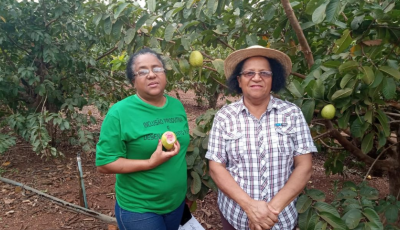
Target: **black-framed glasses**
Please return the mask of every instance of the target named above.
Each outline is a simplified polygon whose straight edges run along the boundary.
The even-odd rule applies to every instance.
[[[150,72],[150,70],[148,69],[141,69],[135,73],[134,72],[134,76],[143,77],[147,77]],[[165,69],[161,67],[155,67],[151,70],[155,75],[160,74],[165,73]]]
[[[246,78],[251,78],[255,77],[256,74],[260,74],[258,75],[262,78],[268,78],[272,77],[273,73],[270,71],[262,71],[258,72],[254,71],[244,71],[239,73],[242,75],[240,76],[244,76]]]

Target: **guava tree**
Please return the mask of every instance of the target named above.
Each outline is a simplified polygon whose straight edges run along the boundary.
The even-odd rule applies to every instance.
[[[136,2],[115,0],[105,4],[94,1],[65,3],[56,6],[55,1],[34,3],[10,1],[1,5],[0,18],[1,71],[2,87],[0,98],[6,102],[0,108],[12,128],[27,138],[40,126],[29,127],[28,115],[42,110],[63,119],[62,125],[77,120],[69,114],[78,114],[73,108],[88,104],[94,104],[102,108],[108,107],[109,99],[116,100],[125,96],[121,71],[127,55],[145,46],[153,48],[165,56],[168,66],[169,90],[179,87],[183,89],[187,88],[204,87],[201,92],[217,95],[225,90],[223,71],[223,59],[232,51],[256,44],[278,49],[288,54],[293,62],[293,69],[286,89],[277,95],[300,106],[311,127],[322,154],[329,153],[327,168],[335,172],[340,170],[342,154],[351,154],[369,166],[387,171],[389,176],[390,192],[398,198],[400,187],[400,154],[397,146],[399,129],[398,112],[400,106],[397,94],[400,76],[398,63],[400,30],[398,21],[400,9],[394,0],[379,1],[331,0],[290,1],[240,1],[218,0],[165,1],[149,0],[142,6]],[[207,143],[207,134],[215,111],[209,111],[198,119],[198,127],[193,130],[193,142],[188,154],[190,166],[190,189],[193,194],[204,196],[208,189],[201,187],[202,183],[211,183],[207,175],[207,166],[204,159]],[[204,56],[204,67],[191,67],[187,61],[192,50],[199,50]],[[335,118],[331,120],[321,119],[319,112],[327,103],[335,106]],[[38,98],[39,104],[30,104],[21,96],[28,93]],[[11,9],[24,4],[29,5],[24,13]],[[28,127],[31,132],[19,132],[19,127]],[[58,105],[59,110],[52,110],[48,103]],[[20,115],[23,111],[26,118],[17,124]],[[47,86],[46,79],[57,84]],[[30,20],[31,14],[41,19]],[[112,52],[114,56],[112,61],[107,55]],[[42,83],[40,76],[48,76]],[[24,109],[17,112],[16,107]],[[39,23],[27,27],[33,22]]]
[[[0,153],[15,144],[16,134],[30,143],[37,154],[43,156],[48,156],[60,154],[57,148],[60,143],[68,143],[81,146],[84,151],[92,151],[94,147],[93,136],[87,126],[95,122],[90,110],[85,113],[79,111],[86,105],[95,105],[103,112],[107,111],[111,101],[115,101],[127,95],[123,75],[111,75],[108,61],[103,62],[103,58],[110,54],[118,48],[109,35],[88,23],[91,18],[93,8],[101,7],[105,10],[107,6],[96,1],[23,1],[5,0],[0,2]]]
[[[132,32],[133,50],[146,46],[159,50],[166,56],[171,69],[169,76],[174,85],[185,79],[194,80],[202,79],[222,85],[224,80],[222,76],[222,61],[228,53],[238,49],[257,44],[278,49],[288,54],[293,62],[293,70],[286,89],[277,95],[300,106],[315,135],[315,141],[320,144],[321,153],[330,152],[328,161],[332,164],[327,168],[336,172],[342,163],[339,156],[345,153],[353,154],[358,160],[388,172],[390,184],[390,193],[398,198],[400,189],[400,154],[397,146],[400,140],[397,134],[399,130],[398,112],[400,106],[397,94],[400,75],[398,63],[400,51],[399,47],[400,29],[397,22],[400,15],[400,6],[391,0],[381,1],[326,0],[296,1],[230,1],[226,0],[174,1],[160,1],[150,0],[133,21],[124,38]],[[192,50],[198,50],[202,52],[206,60],[202,69],[187,68],[187,60]],[[331,120],[321,119],[319,112],[326,104],[334,104],[336,117]],[[129,3],[117,2],[118,9],[124,9],[120,15],[128,13],[133,6]],[[204,134],[201,126],[194,131],[199,135]],[[112,26],[119,25],[117,20]]]

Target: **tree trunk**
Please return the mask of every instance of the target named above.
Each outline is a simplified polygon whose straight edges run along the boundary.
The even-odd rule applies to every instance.
[[[292,27],[295,32],[300,44],[306,60],[307,60],[308,66],[310,70],[312,68],[311,67],[314,63],[313,55],[306,39],[299,23],[294,13],[289,0],[281,0],[284,9],[290,23]]]

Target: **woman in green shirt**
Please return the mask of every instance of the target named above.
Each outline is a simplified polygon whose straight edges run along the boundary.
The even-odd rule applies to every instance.
[[[178,100],[163,93],[167,82],[163,59],[155,52],[147,48],[139,51],[131,56],[127,64],[127,77],[136,90],[136,94],[122,100],[112,106],[106,116],[102,124],[99,140],[96,151],[96,165],[100,173],[116,174],[116,199],[115,214],[120,229],[151,230],[156,229],[174,230],[178,229],[183,211],[187,185],[187,170],[185,158],[186,151],[190,141],[187,117],[183,105]],[[170,151],[163,151],[160,141],[162,134],[167,131],[175,132],[178,140]]]

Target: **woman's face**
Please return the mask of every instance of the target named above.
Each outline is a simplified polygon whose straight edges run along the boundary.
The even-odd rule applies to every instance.
[[[135,61],[133,66],[135,75],[134,77],[133,84],[135,88],[137,93],[140,97],[145,98],[153,98],[158,96],[162,97],[167,83],[166,78],[165,72],[155,74],[152,69],[159,67],[163,68],[163,66],[159,59],[155,56],[151,54],[142,54],[137,57]],[[149,74],[146,76],[140,76],[136,74],[141,70],[149,70]]]
[[[237,78],[240,88],[242,89],[243,95],[247,100],[253,100],[266,99],[270,97],[271,88],[272,82],[272,77],[261,77],[258,73],[254,77],[250,78],[246,77],[243,75]],[[252,71],[254,72],[267,71],[271,71],[270,63],[268,61],[265,57],[251,57],[245,61],[244,66],[243,64],[242,72]]]

